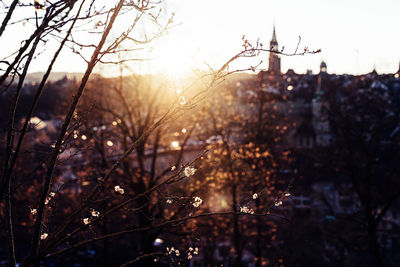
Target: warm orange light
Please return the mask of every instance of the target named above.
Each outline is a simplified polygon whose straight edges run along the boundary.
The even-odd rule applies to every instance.
[[[178,141],[172,141],[170,145],[171,148],[174,149],[178,149],[180,146]]]
[[[154,59],[151,63],[160,66],[160,71],[167,74],[168,76],[180,79],[186,75],[186,74],[190,73],[193,67],[193,46],[187,45],[184,39],[186,37],[178,35],[171,34],[163,39],[159,40],[159,43],[154,48],[153,53]]]
[[[109,147],[113,146],[113,142],[110,140],[109,139],[106,143],[108,147],[109,145]]]

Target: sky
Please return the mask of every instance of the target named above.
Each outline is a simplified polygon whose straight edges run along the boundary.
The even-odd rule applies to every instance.
[[[329,72],[340,73],[365,73],[371,71],[375,65],[378,72],[394,72],[398,70],[400,58],[399,14],[400,6],[400,1],[396,0],[311,0],[307,1],[291,0],[249,0],[245,1],[229,0],[200,1],[192,0],[180,0],[168,5],[168,9],[175,9],[178,18],[185,22],[176,34],[178,39],[185,39],[188,44],[196,45],[212,58],[216,59],[233,53],[241,44],[240,38],[244,33],[250,41],[259,38],[263,43],[267,43],[271,40],[273,26],[275,23],[278,42],[280,47],[285,46],[288,52],[293,51],[298,42],[298,36],[302,37],[301,46],[307,46],[311,49],[322,49],[322,54],[297,57],[282,57],[282,71],[292,68],[297,72],[305,72],[308,68],[318,72],[320,60],[326,61]]]
[[[282,56],[282,71],[292,68],[299,73],[304,73],[309,69],[316,73],[322,60],[326,61],[329,73],[339,73],[360,74],[372,71],[374,66],[378,73],[392,73],[398,71],[400,59],[400,36],[398,32],[400,0],[304,0],[274,0],[165,0],[162,5],[165,18],[174,11],[174,20],[177,26],[169,30],[168,34],[152,44],[152,49],[147,49],[144,57],[153,59],[141,63],[133,62],[129,66],[132,71],[140,73],[161,73],[182,74],[194,69],[218,68],[232,56],[241,50],[243,34],[252,43],[258,39],[264,44],[268,44],[272,36],[273,25],[275,25],[279,47],[285,46],[285,52],[293,52],[301,35],[300,48],[321,49],[322,53],[315,55],[288,57]],[[55,67],[55,71],[83,72],[86,66],[79,57],[65,50]],[[0,40],[0,56],[4,56],[6,51],[12,51],[20,41],[24,31],[14,26],[6,35],[6,42]],[[32,66],[29,72],[44,71],[46,52],[52,48],[47,46]],[[263,61],[262,67],[267,69],[268,54],[262,54],[259,58],[244,62],[237,63],[233,68],[240,68]],[[105,66],[96,68],[97,72],[107,72],[111,75],[116,72]],[[129,23],[132,18],[126,16],[117,28]],[[30,10],[19,12],[18,17],[29,16]],[[151,25],[144,25],[139,31],[151,29]]]

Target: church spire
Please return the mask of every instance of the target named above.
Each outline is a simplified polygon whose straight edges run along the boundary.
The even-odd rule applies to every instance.
[[[275,25],[274,23],[273,29],[273,33],[272,37],[271,42],[276,42],[277,43],[276,33],[275,29]]]
[[[272,38],[270,42],[270,51],[271,51],[269,55],[269,65],[268,69],[270,73],[272,73],[280,75],[281,73],[281,69],[280,58],[277,52],[279,52],[278,44],[276,36],[275,24],[273,27],[273,31]]]
[[[273,33],[272,38],[270,42],[270,49],[273,51],[278,51],[278,44],[276,36],[275,24],[273,27]]]

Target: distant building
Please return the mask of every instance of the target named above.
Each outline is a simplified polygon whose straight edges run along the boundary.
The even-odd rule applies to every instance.
[[[272,38],[270,42],[270,48],[269,61],[268,72],[273,75],[280,75],[281,73],[281,62],[279,54],[276,52],[279,52],[279,48],[278,43],[276,36],[275,26],[274,25]]]
[[[327,65],[323,60],[320,65],[320,72],[318,76],[317,83],[316,92],[315,90],[315,95],[312,101],[312,123],[315,130],[315,138],[316,138],[315,142],[317,146],[326,146],[330,144],[331,140],[330,128],[329,124],[328,115],[329,105],[327,101],[324,101],[324,97],[326,93],[326,89],[325,85],[327,77],[326,78],[327,72]]]
[[[289,130],[286,138],[286,145],[291,148],[312,149],[316,147],[325,147],[331,145],[334,138],[329,120],[330,110],[335,109],[334,103],[340,103],[345,95],[349,96],[353,92],[367,88],[372,84],[377,84],[377,81],[382,81],[381,84],[386,88],[384,91],[391,96],[393,105],[400,105],[400,63],[399,69],[396,73],[388,75],[379,75],[376,71],[374,66],[372,72],[362,75],[356,76],[345,74],[341,75],[331,74],[328,73],[327,65],[325,61],[320,62],[320,72],[314,75],[312,71],[308,71],[304,74],[298,74],[292,69],[288,69],[286,73],[281,73],[281,59],[279,53],[279,46],[274,25],[272,37],[270,41],[269,65],[267,70],[261,70],[254,79],[257,90],[251,89],[252,97],[257,97],[258,93],[268,95],[271,107],[291,122]],[[250,91],[247,87],[245,90]]]

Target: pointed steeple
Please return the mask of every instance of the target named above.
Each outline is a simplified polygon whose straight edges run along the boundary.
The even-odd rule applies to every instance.
[[[278,51],[278,44],[276,36],[275,24],[274,23],[273,29],[273,33],[272,38],[270,42],[270,49],[274,51]]]
[[[280,58],[278,54],[279,53],[273,53],[279,51],[278,44],[276,36],[275,24],[274,23],[273,29],[273,33],[272,38],[270,42],[270,49],[271,51],[269,57],[269,66],[268,68],[269,72],[276,74],[281,74],[281,69]]]
[[[374,62],[373,69],[369,74],[372,75],[377,75],[376,66],[376,65]]]
[[[277,43],[276,33],[275,29],[275,25],[274,23],[273,29],[273,33],[272,37],[271,42],[276,42]]]

